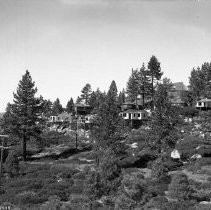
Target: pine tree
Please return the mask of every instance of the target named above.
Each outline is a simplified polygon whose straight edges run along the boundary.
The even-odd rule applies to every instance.
[[[59,98],[57,98],[53,104],[52,110],[52,114],[55,115],[61,114],[63,111],[62,105],[61,104]]]
[[[142,102],[144,108],[145,106],[145,96],[150,94],[150,85],[149,72],[147,71],[145,66],[143,62],[141,69],[140,67],[140,71],[138,73],[138,82],[139,93],[142,97]]]
[[[82,93],[80,97],[84,102],[86,104],[88,104],[92,90],[91,91],[91,86],[88,82],[83,88],[81,92]]]
[[[80,104],[82,100],[79,96],[78,96],[76,100],[76,104]]]
[[[9,129],[11,134],[17,135],[22,139],[23,149],[23,156],[24,162],[26,159],[26,146],[28,139],[29,141],[30,136],[35,136],[33,137],[39,138],[40,135],[42,131],[43,120],[41,116],[42,116],[43,106],[42,102],[41,97],[37,98],[35,96],[37,89],[35,86],[35,84],[32,80],[31,76],[28,70],[27,70],[25,74],[24,74],[18,85],[17,92],[13,93],[14,97],[14,103],[13,105],[7,108],[10,108],[10,124],[11,122]]]
[[[66,111],[69,113],[73,113],[74,111],[74,102],[72,96],[71,98],[68,102],[66,106]]]
[[[123,88],[122,92],[121,90],[118,96],[118,105],[120,105],[120,106],[124,103],[125,103],[126,96],[125,95],[125,91]]]
[[[49,100],[42,99],[43,103],[43,115],[46,117],[50,117],[50,116],[52,113],[52,107],[53,103]]]
[[[181,122],[176,107],[172,106],[171,103],[170,98],[168,94],[168,86],[165,84],[158,84],[157,90],[154,97],[155,101],[155,108],[152,114],[152,120],[150,124],[152,131],[151,133],[154,134],[155,138],[153,140],[152,144],[158,149],[158,153],[160,154],[168,148],[174,146],[177,136],[175,126]]]
[[[211,97],[211,63],[206,62],[202,64],[201,69],[200,67],[194,68],[193,69],[189,78],[189,82],[190,86],[189,85],[190,90],[193,94],[195,100],[199,100],[202,97]]]
[[[203,75],[200,69],[200,67],[196,68],[198,69],[193,68],[192,72],[191,70],[191,75],[189,79],[189,82],[190,86],[189,86],[191,91],[193,92],[195,100],[199,100],[200,96],[204,95],[203,94],[203,91],[205,87],[205,80]]]
[[[91,130],[92,136],[97,142],[96,145],[98,148],[103,148],[112,147],[115,151],[115,148],[117,145],[121,135],[122,121],[121,117],[119,116],[118,101],[117,89],[115,81],[112,81],[108,92],[107,93],[105,102],[103,102],[95,112],[96,116],[93,121],[93,125]]]
[[[160,62],[158,62],[158,59],[153,55],[150,59],[149,63],[148,61],[148,66],[149,74],[151,77],[151,88],[152,104],[152,109],[154,106],[154,92],[155,86],[154,86],[156,81],[161,79],[163,73],[161,71]]]
[[[138,74],[138,70],[133,70],[132,68],[132,73],[130,77],[129,78],[128,83],[127,81],[127,86],[126,90],[128,97],[131,101],[136,103],[137,106],[137,98],[139,94],[139,87]]]

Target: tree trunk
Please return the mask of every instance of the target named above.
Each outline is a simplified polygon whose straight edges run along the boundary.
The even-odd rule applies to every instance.
[[[25,134],[23,137],[23,161],[26,161],[26,144],[27,138]]]

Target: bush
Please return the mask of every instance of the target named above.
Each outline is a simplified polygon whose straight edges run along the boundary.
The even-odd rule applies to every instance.
[[[57,177],[58,176],[62,178],[67,178],[65,179],[73,177],[75,177],[73,176],[79,172],[77,169],[68,168],[62,165],[54,165],[50,167],[50,173],[55,176]]]
[[[11,176],[9,177],[17,176],[19,172],[19,162],[18,157],[15,151],[11,150],[9,153],[8,157],[7,157],[5,162],[4,165],[5,171]]]
[[[166,183],[161,183],[150,179],[148,180],[147,181],[148,190],[147,191],[149,195],[153,195],[153,197],[158,196],[163,196],[165,195],[165,191],[169,190],[168,189],[168,184]]]
[[[196,202],[195,201],[191,201],[185,200],[187,201],[174,202],[176,201],[170,202],[168,202],[164,203],[164,204],[161,209],[162,210],[196,210],[195,207]]]
[[[199,115],[199,110],[198,110],[194,107],[182,107],[184,108],[180,109],[180,114],[184,116],[185,117],[192,118]]]
[[[32,191],[24,191],[26,192],[19,193],[16,197],[19,203],[19,205],[34,204],[36,204],[40,202],[39,196],[34,192]]]
[[[190,185],[188,179],[186,175],[182,173],[177,173],[179,174],[174,174],[173,178],[172,179],[168,189],[169,191],[169,196],[174,199],[183,200],[188,200],[190,198],[191,192]]]
[[[202,138],[194,136],[185,136],[183,140],[179,141],[179,143],[177,143],[176,148],[181,154],[182,152],[182,158],[187,159],[188,159],[195,154],[200,154],[200,151],[197,149],[196,148],[200,146],[204,145],[205,142],[204,142]]]
[[[152,176],[159,182],[165,181],[168,180],[168,171],[169,171],[167,166],[165,165],[164,160],[162,157],[157,159],[152,163]]]
[[[189,171],[196,172],[200,170],[201,170],[201,168],[202,166],[211,165],[211,159],[210,157],[206,158],[205,157],[198,159],[195,161],[190,163],[190,164],[187,168]]]
[[[168,201],[168,199],[166,197],[162,196],[156,196],[158,197],[154,197],[151,199],[150,200],[145,206],[146,209],[162,209],[162,208]]]
[[[75,140],[69,136],[67,136],[63,134],[56,131],[51,131],[43,133],[41,137],[42,139],[42,144],[44,144],[40,146],[45,147],[49,147],[50,145],[67,144],[73,144],[73,143]]]
[[[123,179],[122,180],[121,187],[122,189],[122,193],[124,193],[133,200],[135,201],[139,201],[141,200],[143,195],[146,191],[147,187],[146,185],[146,181],[143,179],[137,177],[139,176],[135,175],[125,175]]]
[[[91,172],[90,172],[86,179],[85,184],[84,191],[83,193],[87,196],[90,201],[93,201],[97,199],[101,198],[102,195],[105,195],[106,191],[105,193],[104,187],[104,183],[102,183],[102,181],[101,176],[99,172],[93,172],[95,171]]]
[[[55,196],[50,196],[48,200],[49,201],[44,204],[42,205],[41,206],[40,210],[56,210],[60,209],[61,205],[61,199],[57,196],[53,195]]]

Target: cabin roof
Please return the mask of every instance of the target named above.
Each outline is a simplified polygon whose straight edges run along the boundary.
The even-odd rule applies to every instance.
[[[211,102],[211,99],[204,98],[204,99],[199,100],[198,102]]]
[[[140,110],[131,109],[127,110],[120,113],[137,113],[148,112],[145,110]]]

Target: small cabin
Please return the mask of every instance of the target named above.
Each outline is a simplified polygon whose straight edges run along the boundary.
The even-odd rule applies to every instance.
[[[83,104],[75,104],[74,106],[76,114],[79,115],[86,115],[91,113],[92,109],[93,108],[89,105]]]
[[[62,113],[58,115],[50,116],[49,122],[72,122],[73,116],[70,112],[70,114],[65,112],[63,113]]]
[[[122,112],[121,111],[120,116],[123,117],[124,120],[146,120],[148,117],[148,112],[145,110],[127,110]]]
[[[196,108],[201,110],[206,111],[211,109],[211,99],[210,99],[204,98],[206,99],[202,99],[197,102],[196,107]]]

